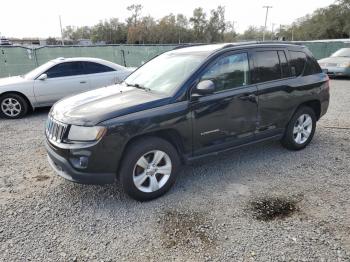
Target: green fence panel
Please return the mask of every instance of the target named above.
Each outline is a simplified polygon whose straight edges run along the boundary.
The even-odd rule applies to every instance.
[[[71,57],[91,57],[104,59],[122,65],[123,63],[122,55],[119,46],[88,46],[84,47],[72,46],[56,46],[52,47],[45,47],[37,49],[36,50],[37,59],[39,64],[42,64],[50,60],[60,57],[70,58]]]
[[[0,77],[5,77],[19,75],[24,74],[35,68],[37,66],[33,50],[27,48],[21,47],[16,47],[8,46],[10,47],[0,46]]]
[[[302,44],[304,45],[312,52],[316,59],[318,59],[323,58],[325,53],[326,43],[318,42],[303,42]]]
[[[92,57],[104,59],[124,66],[133,67],[137,67],[162,53],[173,49],[177,45],[108,45],[104,46],[50,46],[33,49],[29,48],[9,46],[0,46],[0,77],[4,77],[23,74],[40,65],[50,60],[60,57]],[[307,46],[315,56],[318,59],[327,57],[342,47],[350,47],[350,41],[344,41],[323,41],[317,42],[311,41],[297,42]]]
[[[131,67],[137,67],[153,58],[158,55],[164,52],[171,50],[177,46],[175,45],[161,45],[163,46],[157,45],[123,45],[125,46],[121,46],[121,47],[124,52],[125,59],[126,63],[126,66]]]
[[[317,59],[321,59],[329,56],[341,48],[348,47],[350,47],[350,42],[336,41],[327,42],[321,41],[323,42],[299,42],[301,43],[309,48],[310,50],[316,58]]]

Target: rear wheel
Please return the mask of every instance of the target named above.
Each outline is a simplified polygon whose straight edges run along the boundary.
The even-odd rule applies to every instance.
[[[27,101],[21,96],[17,94],[6,94],[0,97],[0,116],[4,118],[11,119],[16,119],[21,118],[26,115],[28,111],[28,106],[29,108]]]
[[[162,139],[155,137],[147,137],[134,141],[128,148],[124,159],[123,159],[120,170],[120,180],[125,192],[134,199],[142,201],[150,200],[158,197],[166,193],[174,183],[177,175],[180,164],[179,156],[175,148],[168,142]]]
[[[311,141],[313,137],[316,127],[316,117],[315,113],[313,109],[309,107],[304,106],[299,108],[292,118],[287,126],[286,132],[285,132],[284,136],[281,141],[283,146],[289,149],[294,150],[299,150],[305,148]]]

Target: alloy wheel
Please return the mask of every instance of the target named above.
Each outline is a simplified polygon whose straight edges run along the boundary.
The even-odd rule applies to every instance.
[[[22,107],[20,103],[17,99],[8,97],[4,99],[1,104],[1,109],[4,114],[10,117],[15,117],[19,115],[21,113]]]
[[[311,134],[313,126],[313,122],[311,116],[307,114],[302,114],[297,120],[294,126],[293,131],[293,138],[296,143],[302,145],[300,144],[304,144],[307,141]]]
[[[155,150],[147,153],[140,157],[136,163],[134,167],[133,174],[133,182],[137,189],[143,192],[148,193],[154,192],[162,188],[166,184],[170,177],[172,170],[172,165],[170,157],[164,152],[160,150]]]

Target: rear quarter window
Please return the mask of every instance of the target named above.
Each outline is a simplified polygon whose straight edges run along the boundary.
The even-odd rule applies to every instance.
[[[88,61],[84,62],[83,61],[85,73],[87,74],[91,74],[102,73],[116,71],[116,70],[108,66],[103,65],[98,63],[92,62],[86,62]]]
[[[290,57],[290,62],[291,72],[292,76],[300,76],[303,72],[305,67],[306,61],[306,54],[302,52],[296,51],[289,51]]]
[[[305,68],[304,75],[309,75],[318,74],[322,72],[322,70],[317,62],[313,57],[307,56],[306,64]]]

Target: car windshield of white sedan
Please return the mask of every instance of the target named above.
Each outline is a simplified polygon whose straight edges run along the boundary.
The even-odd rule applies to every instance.
[[[172,52],[174,53],[168,53],[161,55],[147,63],[132,74],[125,80],[124,84],[151,91],[158,93],[169,95],[175,92],[175,91],[199,66],[203,62],[208,55],[205,53],[197,53],[193,54]]]
[[[339,50],[332,54],[332,57],[349,57],[350,59],[350,48],[343,48]]]
[[[23,76],[26,79],[33,79],[39,76],[43,73],[54,64],[54,63],[50,61],[40,66],[29,72]]]

